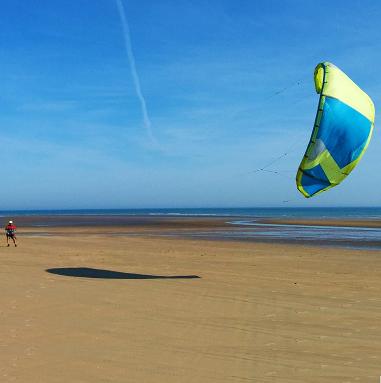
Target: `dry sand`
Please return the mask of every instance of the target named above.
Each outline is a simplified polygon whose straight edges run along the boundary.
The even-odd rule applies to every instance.
[[[6,248],[5,237],[0,249],[0,381],[35,382],[167,382],[379,382],[381,371],[381,252],[267,244],[188,240],[179,238],[148,236],[99,235],[99,228],[61,228],[50,229],[63,234],[40,236],[19,236],[19,246]],[[147,232],[152,229],[140,226],[128,230]],[[188,229],[186,222],[179,230]],[[167,230],[165,225],[154,230]],[[38,229],[22,228],[29,232]]]

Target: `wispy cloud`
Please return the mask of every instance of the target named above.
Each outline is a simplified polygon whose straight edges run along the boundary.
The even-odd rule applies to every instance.
[[[132,50],[130,35],[129,30],[129,26],[125,14],[124,8],[121,0],[116,0],[117,5],[122,25],[124,35],[124,39],[132,76],[134,83],[135,89],[138,97],[141,103],[143,116],[144,125],[151,140],[154,141],[154,138],[152,133],[151,124],[147,111],[146,102],[144,98],[142,93],[139,78],[136,69],[135,61]]]

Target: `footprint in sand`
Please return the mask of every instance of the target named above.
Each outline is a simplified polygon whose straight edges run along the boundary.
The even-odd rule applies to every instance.
[[[10,365],[13,367],[17,367],[18,365],[19,364],[15,362],[17,362],[19,358],[13,358],[12,361],[13,363]]]
[[[12,333],[11,336],[12,337],[14,338],[17,337],[16,333],[14,332],[18,331],[17,327],[16,329],[12,329],[11,332]]]

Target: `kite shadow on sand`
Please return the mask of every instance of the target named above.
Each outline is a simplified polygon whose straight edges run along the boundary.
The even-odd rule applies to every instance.
[[[174,276],[167,276],[151,275],[139,274],[120,272],[108,270],[98,269],[83,267],[75,267],[73,268],[55,268],[47,269],[46,272],[54,274],[72,277],[88,278],[99,279],[128,279],[132,280],[145,279],[190,279],[201,278],[196,275]]]

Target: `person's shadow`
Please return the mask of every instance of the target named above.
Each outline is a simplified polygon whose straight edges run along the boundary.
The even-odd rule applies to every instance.
[[[73,268],[56,268],[46,269],[46,272],[50,273],[64,276],[84,278],[105,279],[188,279],[201,278],[197,275],[173,276],[168,276],[150,275],[130,273],[121,272],[108,270],[98,269],[83,267],[77,267]]]

